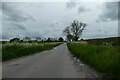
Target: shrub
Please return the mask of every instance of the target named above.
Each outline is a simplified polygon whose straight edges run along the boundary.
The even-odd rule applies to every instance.
[[[44,50],[52,49],[54,47],[60,44],[60,43],[51,44],[47,43],[41,44],[43,43],[38,44],[40,43],[19,43],[15,42],[17,43],[7,43],[2,45],[2,61],[4,61],[15,58],[27,55],[32,54],[43,51]]]

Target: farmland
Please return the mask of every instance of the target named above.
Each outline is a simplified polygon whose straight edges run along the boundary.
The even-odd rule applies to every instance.
[[[119,46],[120,44],[120,37],[110,37],[108,38],[100,38],[96,39],[98,38],[94,39],[88,39],[83,41],[87,41],[89,44],[95,44],[99,45],[100,44],[105,44],[103,45],[108,44],[116,46]]]
[[[99,72],[102,77],[106,77],[119,78],[120,74],[119,71],[120,73],[120,63],[118,63],[120,60],[119,61],[120,57],[120,47],[117,43],[116,45],[117,42],[115,41],[115,42],[111,44],[112,43],[107,41],[111,40],[116,40],[114,39],[101,39],[97,40],[95,39],[93,40],[87,40],[88,44],[84,44],[79,42],[80,43],[76,43],[72,42],[67,44],[69,49],[73,55],[80,59],[83,62],[89,65],[93,68]]]
[[[4,61],[19,57],[28,55],[32,54],[46,50],[52,49],[54,47],[60,45],[58,44],[62,44],[58,42],[59,43],[55,42],[57,43],[46,43],[48,42],[44,43],[39,43],[35,42],[29,43],[25,42],[21,43],[16,42],[10,43],[11,42],[7,42],[3,44],[2,45],[2,61]]]

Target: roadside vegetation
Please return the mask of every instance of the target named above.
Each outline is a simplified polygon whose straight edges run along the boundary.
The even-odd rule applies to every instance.
[[[59,45],[60,44],[62,43],[60,42],[50,42],[52,43],[48,42],[50,43],[46,42],[43,43],[41,42],[42,43],[32,42],[29,43],[27,42],[18,43],[20,42],[15,42],[9,43],[11,42],[7,42],[3,44],[2,45],[2,61],[4,61],[19,57],[27,55],[34,54],[38,52],[40,52],[46,50],[52,49],[54,47]]]
[[[72,42],[67,44],[69,49],[74,56],[75,56],[85,63],[86,63],[95,69],[104,77],[110,77],[118,79],[119,78],[120,80],[120,46],[106,45],[100,44],[102,45],[98,44],[100,45],[94,44],[88,44],[78,43]]]
[[[0,41],[0,63],[2,60],[2,43]]]

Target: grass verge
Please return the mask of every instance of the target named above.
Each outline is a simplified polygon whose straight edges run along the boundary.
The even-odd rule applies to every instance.
[[[97,70],[103,77],[110,77],[116,79],[120,79],[120,63],[118,63],[120,60],[120,46],[116,46],[100,45],[85,44],[75,43],[69,43],[67,44],[69,49],[71,52],[72,53],[82,61],[85,63],[86,63]]]
[[[43,44],[39,43],[41,44],[37,43],[5,43],[7,44],[3,44],[2,47],[2,61],[4,61],[19,57],[32,54],[46,50],[52,49],[54,47],[59,45],[60,44],[62,43],[45,43]]]

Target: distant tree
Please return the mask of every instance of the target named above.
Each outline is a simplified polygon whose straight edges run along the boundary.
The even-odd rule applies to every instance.
[[[58,40],[55,40],[55,42],[58,42]]]
[[[52,42],[52,39],[50,37],[45,41],[49,42]]]
[[[64,34],[66,35],[70,35],[71,34],[70,27],[71,26],[67,26],[63,31]]]
[[[65,34],[68,41],[71,41],[72,37],[71,33],[70,26],[66,27],[63,31],[64,35]]]
[[[63,42],[64,40],[61,36],[58,40],[59,42]]]
[[[79,37],[82,33],[84,29],[86,26],[86,24],[78,21],[76,20],[74,20],[71,24],[71,31],[74,37],[73,39],[74,41],[78,41]]]
[[[44,42],[43,38],[41,41],[42,42]]]
[[[23,41],[31,41],[31,38],[29,37],[25,37],[24,36]]]
[[[41,39],[42,38],[38,37],[37,36],[36,41],[41,41]]]
[[[47,40],[47,38],[42,39],[43,42],[46,42]]]
[[[81,39],[82,42],[84,39]]]
[[[20,42],[20,39],[18,38],[14,38],[9,41],[11,42]]]
[[[20,42],[25,42],[22,40],[20,40]]]
[[[6,42],[7,41],[2,41],[2,44],[5,44]]]

